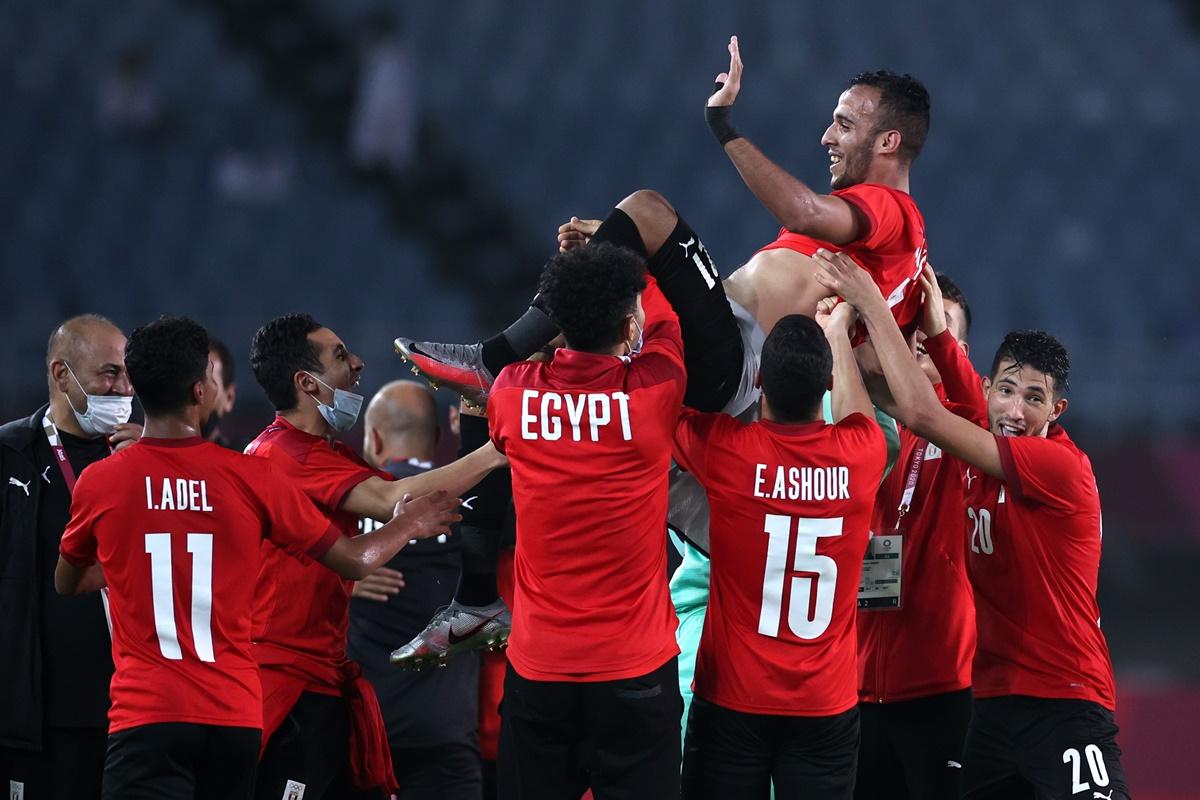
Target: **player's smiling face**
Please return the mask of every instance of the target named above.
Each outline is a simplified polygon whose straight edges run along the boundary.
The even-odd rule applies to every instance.
[[[321,328],[307,335],[309,339],[317,348],[322,369],[321,379],[334,389],[352,390],[357,386],[361,372],[365,365],[356,355],[351,352],[334,332],[327,328]]]
[[[833,113],[833,120],[821,139],[821,144],[827,149],[830,159],[831,187],[835,189],[847,188],[865,181],[874,156],[875,126],[880,96],[879,89],[858,84],[843,92]]]
[[[1067,406],[1067,398],[1056,397],[1054,377],[1027,365],[1017,365],[1015,361],[1007,359],[1000,363],[994,376],[983,381],[987,398],[990,431],[996,435],[1011,436],[1046,436],[1049,424],[1059,418]]]

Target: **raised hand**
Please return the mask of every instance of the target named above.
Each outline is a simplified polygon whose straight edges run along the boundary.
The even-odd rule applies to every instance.
[[[449,533],[451,524],[461,521],[462,516],[456,511],[461,502],[459,498],[450,496],[445,490],[439,490],[413,499],[407,493],[401,502],[397,503],[394,510],[394,521],[400,521],[404,524],[411,539],[423,539]]]
[[[116,426],[113,432],[108,437],[108,443],[112,447],[114,452],[119,451],[135,443],[141,436],[143,431],[143,427],[135,423],[130,423],[126,422]]]
[[[706,106],[710,107],[733,106],[740,89],[743,67],[740,55],[737,36],[732,36],[728,45],[728,50],[730,54],[730,63],[728,72],[720,72],[715,79],[717,86],[716,90],[708,99]]]
[[[836,335],[849,335],[857,321],[858,315],[856,310],[849,303],[841,302],[835,297],[828,297],[818,302],[816,312],[815,319],[825,332],[827,336]]]
[[[559,227],[558,232],[558,239],[560,252],[565,252],[586,245],[601,225],[601,220],[583,220],[573,216],[570,220]]]
[[[814,276],[821,285],[840,296],[847,302],[860,311],[864,311],[866,306],[874,302],[885,303],[881,294],[870,274],[842,252],[835,253],[820,247],[812,256],[817,265],[818,269]]]
[[[924,309],[920,328],[927,338],[932,338],[943,332],[948,327],[943,296],[937,281],[935,272],[931,266],[926,264],[921,273],[920,282],[924,295]]]
[[[384,567],[381,567],[365,578],[355,582],[352,592],[352,597],[371,600],[377,602],[387,602],[390,597],[397,594],[406,586],[401,572]]]

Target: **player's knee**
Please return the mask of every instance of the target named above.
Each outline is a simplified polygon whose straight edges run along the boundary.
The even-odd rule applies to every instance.
[[[648,189],[638,189],[616,205],[633,220],[641,233],[648,252],[654,253],[675,227],[678,221],[678,217],[674,209],[664,196],[656,191]]]

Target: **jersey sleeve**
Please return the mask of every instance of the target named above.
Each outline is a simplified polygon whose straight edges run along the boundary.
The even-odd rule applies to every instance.
[[[903,233],[905,221],[903,212],[898,201],[891,191],[883,187],[870,184],[860,184],[848,188],[835,191],[834,194],[857,208],[868,220],[868,230],[857,240],[865,249],[877,251],[887,251],[899,242]]]
[[[937,336],[925,339],[924,346],[932,361],[941,376],[947,400],[955,406],[955,413],[977,422],[987,419],[987,408],[980,377],[948,329]]]
[[[308,451],[303,469],[297,471],[298,488],[315,502],[331,512],[339,509],[347,496],[358,484],[372,477],[380,477],[391,481],[391,477],[320,442]]]
[[[304,492],[278,474],[272,464],[263,460],[257,482],[256,493],[263,504],[265,538],[293,556],[304,555],[315,560],[322,558],[341,534],[328,517],[318,509]]]
[[[719,442],[725,438],[720,429],[727,427],[726,420],[737,425],[736,420],[723,414],[700,412],[684,406],[677,421],[673,441],[673,458],[679,466],[691,474],[703,484],[707,474],[707,464],[711,444]]]
[[[642,295],[642,303],[645,316],[643,349],[634,362],[641,384],[645,385],[667,380],[684,381],[685,371],[681,330],[677,315],[661,291],[652,275],[647,275],[647,285]]]
[[[878,484],[882,479],[889,460],[888,441],[879,423],[875,419],[869,418],[860,413],[853,413],[834,424],[841,446],[848,452],[858,455],[867,468],[875,475],[874,483]]]
[[[85,470],[79,477],[72,494],[70,517],[60,542],[59,552],[65,561],[78,568],[85,568],[97,563],[97,542],[93,528],[103,513],[98,494],[93,488],[96,470]]]
[[[1007,488],[1016,499],[1067,511],[1077,509],[1082,491],[1087,482],[1087,470],[1078,454],[1052,439],[1032,436],[1010,437],[995,435]]]

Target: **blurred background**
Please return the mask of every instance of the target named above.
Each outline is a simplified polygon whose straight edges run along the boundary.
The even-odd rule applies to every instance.
[[[1005,330],[1040,327],[1059,334],[1074,355],[1072,404],[1065,423],[1095,462],[1106,514],[1100,601],[1121,690],[1118,714],[1131,784],[1141,799],[1197,798],[1192,770],[1200,751],[1200,641],[1195,587],[1200,569],[1200,272],[1197,268],[1200,163],[1191,140],[1200,124],[1200,4],[1176,0],[973,3],[927,0],[921,3],[670,0],[616,0],[586,7],[544,2],[401,3],[372,0],[6,0],[0,12],[0,293],[2,419],[27,415],[45,400],[44,343],[57,321],[80,312],[101,312],[128,330],[163,313],[191,315],[230,346],[238,369],[239,403],[221,428],[238,444],[249,440],[272,416],[246,360],[252,332],[275,314],[303,309],[334,329],[367,362],[362,391],[367,395],[402,372],[389,344],[396,335],[471,341],[525,306],[560,223],[570,216],[603,217],[614,202],[638,187],[660,189],[702,235],[725,275],[776,234],[777,224],[750,195],[705,128],[701,112],[731,33],[739,34],[747,70],[737,112],[738,127],[788,170],[818,188],[828,185],[827,158],[819,141],[840,91],[855,72],[883,67],[915,74],[931,89],[934,125],[911,184],[927,220],[931,261],[964,287],[974,311],[973,356],[982,370]]]

